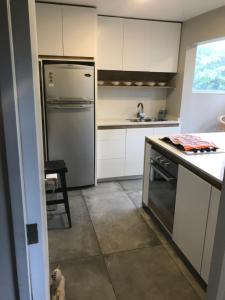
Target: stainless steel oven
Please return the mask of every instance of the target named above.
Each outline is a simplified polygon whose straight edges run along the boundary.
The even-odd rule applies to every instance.
[[[159,221],[160,221],[170,234],[172,234],[173,225],[174,221],[174,217],[176,194],[176,190],[178,169],[178,165],[163,155],[152,148],[151,150],[150,169],[149,183],[148,202],[149,208]]]

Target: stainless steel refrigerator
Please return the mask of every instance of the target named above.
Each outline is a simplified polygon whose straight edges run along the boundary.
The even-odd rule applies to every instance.
[[[47,156],[49,160],[65,160],[68,169],[67,178],[67,187],[78,187],[91,185],[95,185],[95,109],[94,66],[87,63],[43,63],[44,73],[44,94],[46,125],[46,138]]]

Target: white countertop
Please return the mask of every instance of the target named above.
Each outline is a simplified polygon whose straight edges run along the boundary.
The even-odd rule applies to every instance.
[[[175,118],[169,118],[169,120],[165,121],[160,121],[142,122],[134,122],[127,120],[128,118],[126,119],[98,119],[97,122],[97,126],[134,126],[134,127],[138,125],[139,126],[145,126],[168,125],[179,125],[180,123],[179,119]]]
[[[205,175],[222,184],[224,175],[225,163],[225,132],[219,132],[217,133],[205,133],[195,134],[207,141],[213,142],[220,148],[217,153],[203,154],[186,154],[178,150],[174,147],[164,142],[159,139],[161,137],[147,137],[151,144],[151,141],[155,143],[164,149],[177,156],[182,161],[186,162],[190,165],[197,169]]]

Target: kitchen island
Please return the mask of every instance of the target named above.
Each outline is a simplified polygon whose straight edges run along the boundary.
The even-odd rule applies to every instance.
[[[187,154],[160,140],[160,137],[152,136],[145,137],[145,154],[144,169],[143,192],[143,205],[156,219],[167,232],[176,246],[183,255],[185,261],[192,266],[193,271],[197,273],[207,284],[209,275],[218,213],[219,209],[221,190],[223,181],[225,164],[225,133],[206,133],[202,134],[196,134],[204,140],[215,143],[219,148],[217,152],[205,154]]]
[[[210,141],[215,143],[219,148],[217,152],[206,154],[186,154],[181,151],[177,150],[174,146],[168,144],[160,140],[160,137],[153,136],[149,137],[146,137],[146,142],[153,146],[155,148],[170,156],[174,161],[186,167],[211,184],[221,190],[224,175],[225,163],[225,133],[221,132],[215,133],[206,133],[196,134],[204,140]]]

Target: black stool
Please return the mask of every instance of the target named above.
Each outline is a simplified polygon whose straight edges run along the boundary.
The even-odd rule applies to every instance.
[[[51,174],[55,174],[55,173],[59,174],[60,177],[61,187],[56,189],[54,192],[49,191],[49,192],[46,193],[61,193],[63,194],[63,198],[62,199],[52,200],[47,201],[46,205],[53,205],[60,204],[64,204],[68,219],[69,227],[70,229],[72,226],[70,211],[69,203],[68,198],[66,180],[65,173],[68,171],[64,161],[62,160],[56,160],[54,161],[46,161],[45,164],[45,175]]]

